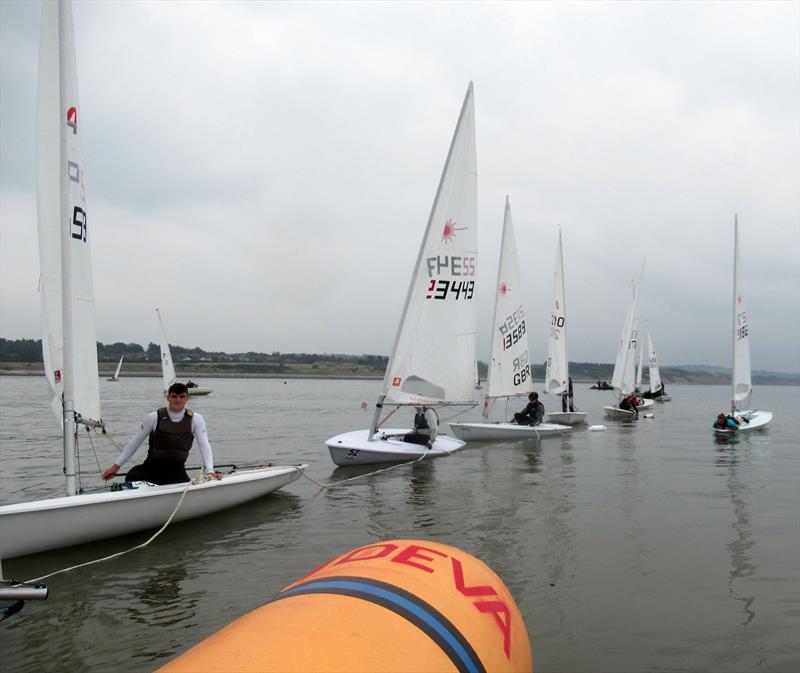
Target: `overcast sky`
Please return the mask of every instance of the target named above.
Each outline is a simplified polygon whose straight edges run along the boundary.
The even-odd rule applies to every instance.
[[[211,350],[389,354],[411,273],[467,84],[474,81],[479,175],[479,357],[486,361],[505,194],[510,197],[525,287],[532,358],[544,362],[557,233],[563,229],[570,360],[613,362],[634,278],[647,258],[641,297],[641,318],[649,322],[662,364],[730,364],[733,220],[738,212],[754,369],[800,372],[800,2],[379,3],[75,2],[73,3],[99,341],[158,342],[158,305],[171,343]],[[0,1],[0,337],[40,338],[35,191],[35,110],[40,4]]]

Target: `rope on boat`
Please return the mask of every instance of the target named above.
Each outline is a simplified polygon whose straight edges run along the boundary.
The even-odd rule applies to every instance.
[[[300,474],[321,488],[329,488],[333,487],[362,478],[371,476],[397,468],[415,464],[425,459],[428,455],[427,452],[422,454],[417,458],[413,460],[404,462],[352,477],[334,482],[325,483],[318,481],[306,473],[304,468],[296,467]]]
[[[34,579],[28,580],[25,583],[31,584],[38,583],[43,580],[59,574],[105,561],[118,557],[147,546],[159,536],[168,526],[172,521],[182,504],[190,486],[195,483],[200,483],[196,480],[192,480],[188,482],[183,490],[176,506],[162,527],[146,541],[127,550],[119,552],[97,559],[62,569]]]

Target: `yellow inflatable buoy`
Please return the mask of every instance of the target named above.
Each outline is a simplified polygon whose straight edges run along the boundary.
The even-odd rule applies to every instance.
[[[160,669],[161,673],[219,673],[225,671],[247,672],[348,673],[532,672],[532,651],[521,613],[505,585],[486,564],[457,548],[425,540],[390,540],[355,549],[331,560],[278,593],[269,602],[223,628]]]

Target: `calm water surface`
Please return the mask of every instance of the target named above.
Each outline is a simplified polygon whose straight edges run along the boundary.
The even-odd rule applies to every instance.
[[[577,385],[575,402],[608,431],[576,433],[535,442],[472,444],[455,456],[403,467],[324,491],[305,478],[259,501],[200,520],[172,525],[147,549],[50,579],[50,599],[31,603],[0,626],[5,671],[150,671],[247,611],[334,555],[386,538],[430,538],[459,547],[485,561],[507,583],[524,615],[538,672],[671,671],[797,671],[800,666],[800,389],[759,386],[753,402],[776,415],[768,430],[721,444],[709,430],[714,414],[726,406],[728,387],[671,385],[672,403],[654,405],[655,418],[628,425],[604,420],[601,412],[611,395]],[[206,416],[216,463],[309,462],[309,474],[321,481],[337,481],[370,468],[334,468],[322,441],[336,433],[368,426],[371,412],[360,410],[360,401],[375,401],[378,381],[208,379],[216,394],[190,404]],[[0,501],[7,503],[58,495],[62,492],[60,431],[46,400],[46,383],[42,377],[0,377]],[[117,383],[100,382],[106,420],[119,446],[137,429],[142,415],[159,403],[160,378],[123,378]],[[133,546],[149,535],[140,534],[4,562],[4,576],[24,580]],[[98,465],[109,466],[119,451],[107,441],[81,446],[85,488],[100,485]],[[477,410],[458,419],[478,419]]]

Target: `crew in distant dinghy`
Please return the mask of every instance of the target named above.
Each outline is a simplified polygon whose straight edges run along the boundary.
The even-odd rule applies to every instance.
[[[140,431],[130,440],[114,464],[101,474],[104,480],[111,479],[149,436],[148,454],[144,463],[131,468],[126,475],[126,481],[145,481],[160,485],[190,481],[184,466],[195,438],[200,449],[207,474],[214,479],[222,479],[222,473],[214,471],[212,450],[207,437],[206,425],[202,415],[185,408],[188,400],[188,389],[184,383],[175,383],[168,389],[168,406],[149,413],[144,416]]]

